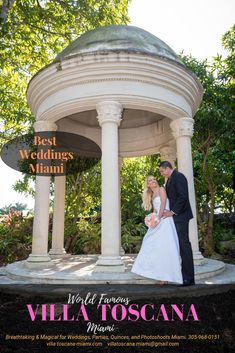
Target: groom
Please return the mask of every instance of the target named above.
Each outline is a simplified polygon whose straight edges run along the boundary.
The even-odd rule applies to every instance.
[[[170,206],[170,211],[165,209],[163,216],[164,218],[169,217],[173,217],[175,225],[179,240],[180,252],[181,257],[182,261],[182,266],[183,286],[189,286],[195,284],[194,279],[194,271],[193,258],[191,244],[189,240],[189,220],[193,218],[191,207],[189,202],[188,189],[188,185],[186,177],[181,173],[176,170],[173,170],[171,163],[167,161],[160,162],[159,170],[161,175],[167,179],[166,187],[166,191]]]

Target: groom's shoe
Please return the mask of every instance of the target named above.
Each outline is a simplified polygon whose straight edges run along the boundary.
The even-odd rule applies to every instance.
[[[182,287],[195,285],[195,282],[194,281],[184,280],[183,279],[183,283],[179,286],[183,286]]]

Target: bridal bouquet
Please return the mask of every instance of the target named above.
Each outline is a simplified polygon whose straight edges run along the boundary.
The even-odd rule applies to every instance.
[[[148,228],[152,228],[156,227],[156,226],[160,221],[160,220],[156,213],[151,213],[146,216],[144,222],[145,220],[145,224]]]

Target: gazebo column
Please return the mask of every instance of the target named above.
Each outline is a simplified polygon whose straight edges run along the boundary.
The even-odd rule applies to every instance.
[[[188,180],[189,196],[191,206],[194,217],[189,224],[189,235],[192,246],[194,260],[194,264],[197,265],[203,264],[206,261],[199,250],[197,221],[195,192],[194,185],[193,167],[192,160],[191,140],[193,133],[193,128],[194,120],[191,118],[185,117],[172,121],[170,125],[172,130],[173,136],[175,137],[177,146],[177,154],[178,170],[184,174]]]
[[[122,107],[120,103],[113,101],[104,101],[97,104],[96,109],[98,113],[98,119],[102,132],[102,230],[101,251],[101,255],[97,261],[95,271],[106,272],[106,271],[115,272],[124,272],[125,268],[120,255],[120,185],[119,176],[118,153],[118,127],[121,121]]]
[[[52,247],[50,250],[49,254],[54,258],[63,257],[66,253],[66,252],[64,248],[64,218],[65,196],[65,188],[66,176],[55,176],[55,191],[54,200],[53,219],[52,242]]]
[[[122,222],[121,217],[121,172],[123,160],[123,158],[119,156],[118,160],[119,168],[119,203],[120,207],[119,220],[120,228],[119,226],[119,231],[120,247],[120,255],[125,255],[125,252],[122,246],[121,235],[121,220]]]
[[[48,254],[48,237],[49,215],[49,205],[50,183],[50,176],[42,176],[36,175],[35,192],[35,197],[34,218],[33,227],[32,248],[32,252],[29,256],[25,263],[27,267],[31,268],[40,267],[46,267],[51,264],[51,259]],[[35,132],[52,131],[56,131],[58,126],[54,123],[49,121],[39,121],[34,124],[34,128]]]

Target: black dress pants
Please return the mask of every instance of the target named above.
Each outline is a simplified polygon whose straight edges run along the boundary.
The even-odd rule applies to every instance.
[[[175,222],[176,229],[178,236],[179,239],[180,253],[182,261],[182,272],[183,280],[194,282],[194,270],[193,257],[191,244],[189,240],[189,222]]]

